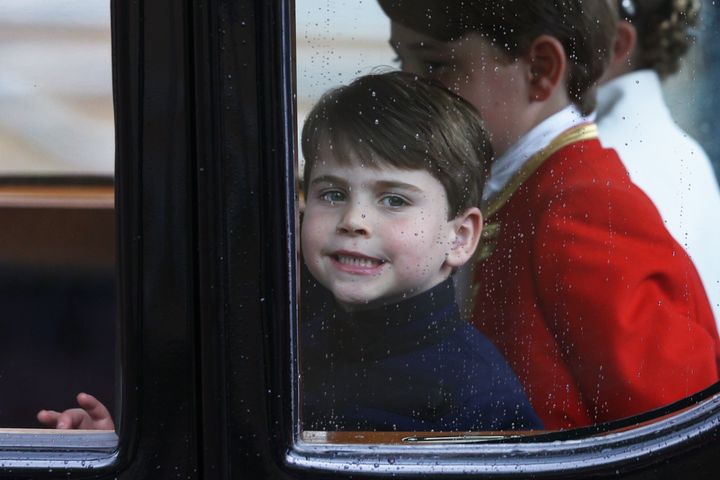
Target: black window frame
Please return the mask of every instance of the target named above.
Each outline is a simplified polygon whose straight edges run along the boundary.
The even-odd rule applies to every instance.
[[[677,406],[688,410],[637,429],[553,442],[412,446],[312,445],[298,442],[295,353],[292,347],[297,330],[295,185],[294,4],[291,0],[139,0],[131,2],[112,1],[113,73],[116,118],[118,246],[122,401],[118,449],[92,458],[92,450],[36,445],[35,458],[18,445],[0,443],[0,478],[317,478],[400,477],[565,478],[713,478],[720,453],[720,403],[717,385]],[[608,431],[623,425],[615,423],[597,427]]]

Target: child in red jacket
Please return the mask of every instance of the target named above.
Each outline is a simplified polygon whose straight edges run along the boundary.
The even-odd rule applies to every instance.
[[[462,1],[416,0],[379,0],[392,22],[392,42],[404,69],[431,76],[473,103],[483,115],[497,156],[483,197],[484,237],[475,269],[474,322],[500,349],[523,383],[533,406],[547,428],[569,428],[626,417],[675,401],[717,382],[720,342],[704,290],[689,257],[667,232],[654,205],[631,181],[615,152],[601,147],[592,118],[596,82],[606,68],[617,18],[614,2],[591,0],[518,2],[509,0]]]

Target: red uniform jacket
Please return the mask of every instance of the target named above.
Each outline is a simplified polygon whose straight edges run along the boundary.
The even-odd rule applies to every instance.
[[[576,427],[625,417],[671,403],[717,382],[720,357],[720,342],[705,292],[691,260],[666,230],[654,205],[632,182],[614,151],[603,149],[593,134],[594,124],[565,134],[544,151],[533,157],[486,209],[486,229],[475,271],[475,302],[473,323],[497,345],[519,377],[538,415],[548,429]]]

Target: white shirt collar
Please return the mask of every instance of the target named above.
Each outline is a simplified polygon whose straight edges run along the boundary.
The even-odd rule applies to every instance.
[[[493,162],[490,176],[486,183],[483,193],[483,203],[485,203],[499,192],[511,178],[533,154],[546,147],[559,135],[570,128],[580,125],[590,123],[594,120],[594,113],[584,117],[575,105],[571,104],[543,121],[524,135],[505,152]]]
[[[648,118],[668,122],[674,122],[666,103],[662,101],[663,95],[661,81],[657,73],[650,69],[642,69],[623,74],[601,85],[597,92],[597,120],[599,124],[603,124],[606,117],[608,118],[607,122],[617,122],[621,116],[626,121],[626,116],[635,119]],[[601,130],[609,125],[600,125]],[[647,125],[655,125],[655,122]]]

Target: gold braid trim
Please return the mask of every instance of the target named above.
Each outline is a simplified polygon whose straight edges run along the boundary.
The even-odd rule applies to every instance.
[[[570,144],[581,141],[598,138],[598,131],[596,123],[589,123],[570,128],[559,135],[548,145],[530,157],[501,190],[493,197],[492,197],[483,210],[483,214],[484,218],[488,218],[502,208],[517,190],[548,158],[559,150]]]
[[[530,157],[503,188],[483,207],[483,217],[486,222],[483,227],[480,243],[472,260],[474,266],[489,257],[494,251],[496,247],[496,242],[501,230],[501,224],[497,222],[487,221],[506,204],[521,185],[552,155],[566,146],[581,141],[598,138],[598,130],[596,124],[588,123],[571,128],[561,133],[548,145]]]

